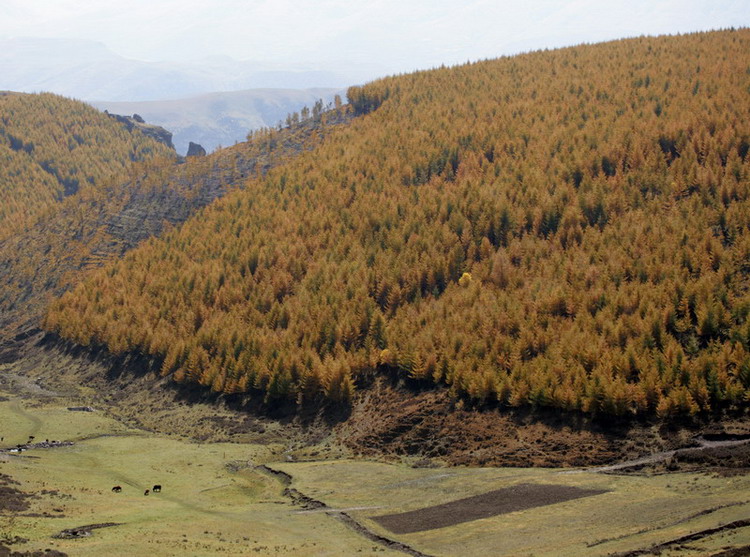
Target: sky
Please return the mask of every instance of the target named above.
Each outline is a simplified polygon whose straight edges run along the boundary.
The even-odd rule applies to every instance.
[[[513,0],[128,0],[0,0],[0,40],[16,37],[73,38],[99,41],[121,56],[138,60],[188,62],[211,57],[229,57],[239,60],[254,60],[270,68],[289,70],[302,69],[344,71],[348,68],[371,67],[374,73],[397,73],[539,49],[643,35],[668,34],[750,25],[750,0]]]

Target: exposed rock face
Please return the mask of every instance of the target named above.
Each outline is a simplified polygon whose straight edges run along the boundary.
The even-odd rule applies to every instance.
[[[187,155],[188,157],[193,156],[206,156],[206,150],[199,144],[195,143],[191,141],[188,148]]]
[[[145,123],[142,117],[137,114],[130,116],[124,116],[110,113],[106,111],[104,112],[124,125],[130,131],[136,128],[146,135],[166,145],[170,148],[174,150],[175,148],[172,142],[172,133],[160,126]]]

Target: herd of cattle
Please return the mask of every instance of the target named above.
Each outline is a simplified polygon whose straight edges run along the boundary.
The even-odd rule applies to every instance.
[[[157,493],[161,492],[162,488],[162,486],[158,484],[155,484],[151,490],[147,489],[145,490],[144,495],[144,496],[148,496],[151,492],[156,493]],[[112,488],[112,492],[116,493],[120,493],[122,490],[122,486],[118,485],[117,485],[113,487]]]
[[[29,449],[40,448],[48,448],[56,446],[62,446],[73,445],[73,442],[61,442],[55,440],[51,441],[47,439],[43,442],[39,443],[33,443],[36,436],[30,435],[27,443],[23,444],[19,444],[15,447],[8,449],[0,449],[0,452],[19,453]],[[156,484],[150,490],[146,489],[143,496],[147,496],[151,493],[160,493],[162,489],[162,485]],[[111,492],[118,493],[122,492],[122,486],[117,485],[111,488]],[[4,441],[4,437],[0,437],[0,443]]]
[[[69,441],[46,440],[39,442],[34,442],[35,438],[33,435],[30,435],[27,442],[22,444],[18,444],[14,447],[8,448],[0,448],[0,453],[20,453],[30,449],[41,449],[68,446],[75,444]],[[4,442],[4,437],[0,437],[0,442]]]

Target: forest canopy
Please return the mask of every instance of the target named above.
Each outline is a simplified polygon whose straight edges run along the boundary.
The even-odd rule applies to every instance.
[[[86,187],[101,186],[104,181],[116,175],[123,175],[133,162],[174,153],[171,149],[137,131],[131,132],[115,120],[84,103],[51,94],[29,94],[0,92],[0,238],[20,231],[34,219],[67,197]]]
[[[361,379],[384,371],[444,385],[475,402],[552,407],[595,414],[676,416],[747,406],[750,392],[750,30],[742,29],[670,37],[640,38],[533,53],[383,79],[348,91],[355,120],[331,133],[313,152],[303,153],[210,206],[179,227],[96,272],[49,307],[45,327],[81,345],[104,344],[112,353],[139,352],[161,360],[163,374],[223,393],[254,393],[268,401],[350,400]]]

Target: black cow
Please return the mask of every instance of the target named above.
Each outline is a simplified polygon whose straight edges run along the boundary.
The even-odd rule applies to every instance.
[[[162,486],[158,484],[156,485],[154,485],[152,489],[152,492],[156,493],[161,492]]]
[[[149,488],[148,490],[147,488],[144,493],[144,496],[148,496],[150,492]]]
[[[118,485],[116,486],[114,486],[111,491],[116,493],[120,493],[122,491],[122,487]]]

